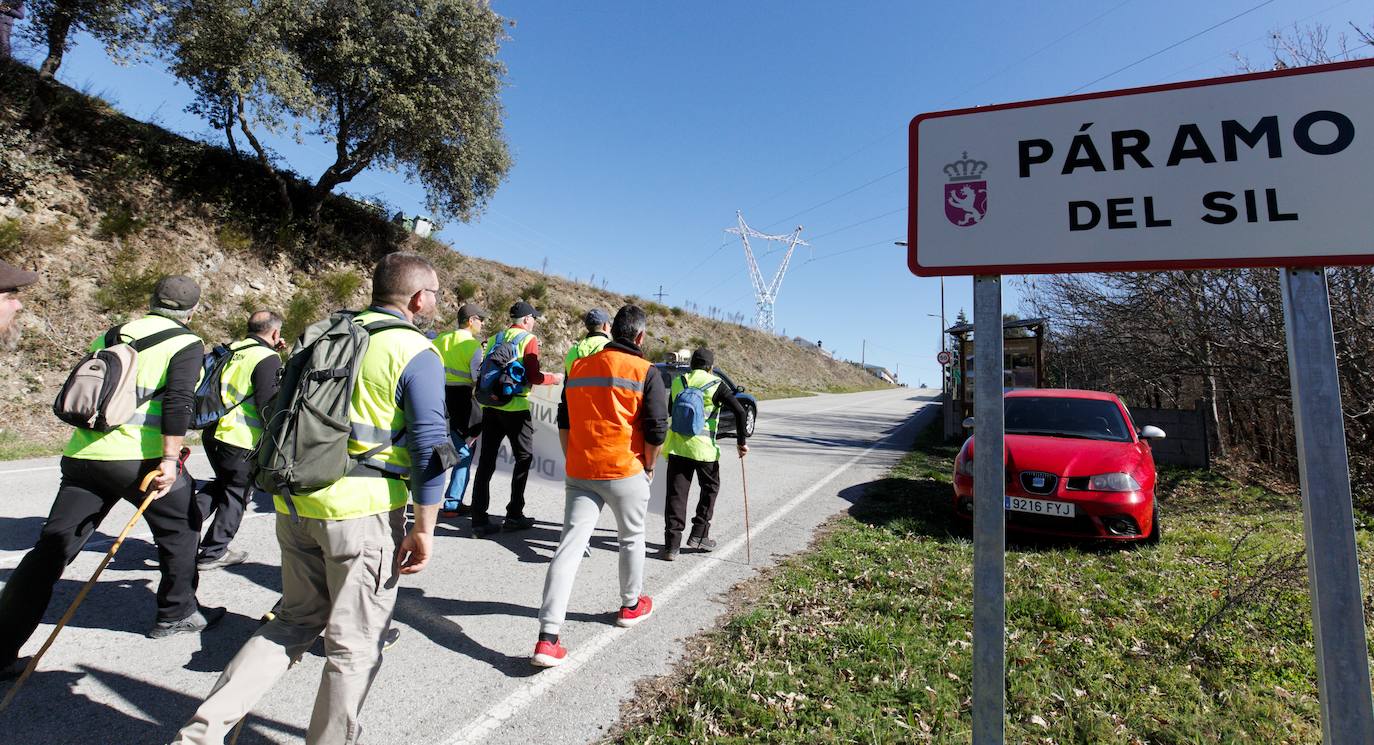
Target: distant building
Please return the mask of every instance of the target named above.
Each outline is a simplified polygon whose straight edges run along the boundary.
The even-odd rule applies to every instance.
[[[828,358],[833,359],[833,354],[823,348],[820,341],[813,342],[798,336],[792,338],[792,341],[799,346],[816,352]]]
[[[896,386],[897,382],[895,376],[892,372],[881,366],[870,364],[863,364],[864,369],[874,376]]]

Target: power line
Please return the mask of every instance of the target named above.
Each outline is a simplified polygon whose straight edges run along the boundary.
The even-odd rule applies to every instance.
[[[767,229],[779,224],[786,223],[794,218],[818,208],[824,206],[897,174],[907,170],[908,166],[903,166],[873,179],[843,193],[792,214],[776,221],[763,229]]]
[[[890,239],[890,238],[839,251],[814,257],[802,264],[808,264],[813,262],[831,258],[884,244],[891,245],[897,240],[902,239]]]
[[[1081,91],[1175,48],[1183,44],[1255,11],[1274,2],[1274,0],[1265,0],[1252,7],[1204,29],[1168,46],[1098,78],[1070,91],[1070,95]]]

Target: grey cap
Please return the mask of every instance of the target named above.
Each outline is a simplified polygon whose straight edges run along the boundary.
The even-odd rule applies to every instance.
[[[465,323],[470,319],[475,317],[484,320],[488,317],[488,312],[480,305],[473,303],[466,303],[460,307],[458,314],[458,320],[460,325]]]
[[[586,312],[583,319],[585,327],[590,331],[600,330],[602,326],[611,324],[611,318],[608,312],[601,308],[592,308]]]
[[[194,307],[200,299],[201,291],[196,282],[189,277],[182,275],[170,275],[159,280],[153,291],[151,302],[152,307],[174,310],[188,310]]]
[[[0,292],[12,292],[36,282],[39,276],[36,272],[24,270],[14,266],[6,262],[0,261]]]

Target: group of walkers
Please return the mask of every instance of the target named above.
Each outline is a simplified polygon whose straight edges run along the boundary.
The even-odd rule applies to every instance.
[[[282,572],[282,599],[225,669],[175,743],[219,743],[273,684],[323,633],[327,660],[305,740],[309,743],[355,743],[361,731],[359,714],[386,647],[396,637],[391,625],[400,575],[421,572],[431,560],[436,521],[468,515],[474,538],[532,528],[523,497],[534,455],[530,387],[563,384],[556,420],[567,469],[562,534],[548,569],[532,663],[543,668],[563,663],[568,653],[559,638],[575,575],[603,507],[609,506],[617,522],[621,600],[617,624],[631,627],[653,614],[653,599],[642,590],[649,491],[661,450],[667,450],[668,487],[662,560],[679,556],[691,480],[698,477],[702,491],[686,546],[711,551],[710,522],[720,482],[715,427],[722,408],[744,423],[744,410],[713,371],[713,353],[703,347],[692,354],[690,370],[668,381],[642,353],[648,315],[636,305],[585,313],[586,335],[569,350],[561,372],[544,370],[534,327],[541,314],[524,300],[511,306],[505,327],[483,340],[489,311],[470,302],[459,309],[456,328],[432,338],[421,331],[435,316],[441,289],[436,267],[415,253],[385,255],[373,273],[371,305],[359,313],[330,317],[364,340],[351,364],[356,378],[344,395],[349,428],[343,474],[316,488],[272,488]],[[195,596],[200,572],[243,562],[248,554],[230,547],[249,502],[283,443],[285,417],[297,416],[319,375],[305,367],[329,334],[326,320],[306,331],[283,366],[282,316],[264,309],[250,315],[246,337],[208,354],[189,324],[199,304],[200,287],[187,276],[168,276],[156,283],[147,314],[97,336],[54,408],[61,409],[69,388],[113,357],[132,361],[131,410],[107,425],[77,426],[61,458],[61,486],[34,547],[13,571],[0,594],[0,679],[17,676],[24,666],[17,654],[40,623],[63,571],[117,502],[155,497],[144,513],[157,547],[161,577],[151,638],[198,632],[222,619],[226,609],[201,607]],[[39,278],[0,261],[0,343],[12,349],[18,341],[19,291]],[[185,469],[184,437],[201,418],[208,386],[215,415],[201,437],[215,477],[198,491]],[[490,484],[503,441],[512,455],[511,495],[500,525],[490,519]],[[462,504],[474,457],[477,462],[470,505]],[[736,445],[740,458],[749,451],[740,425]]]

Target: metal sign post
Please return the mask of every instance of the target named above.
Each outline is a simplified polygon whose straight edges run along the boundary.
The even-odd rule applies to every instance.
[[[1324,269],[1280,269],[1305,527],[1306,547],[1324,742],[1331,744],[1374,744],[1374,709],[1371,705],[1371,690],[1347,454],[1328,290]]]
[[[1004,583],[1005,566],[1003,352],[1001,277],[983,274],[974,278],[974,369],[975,373],[974,432],[974,507],[973,530],[974,553],[973,684],[973,742],[979,745],[1004,742],[1005,708],[1005,606]]]

